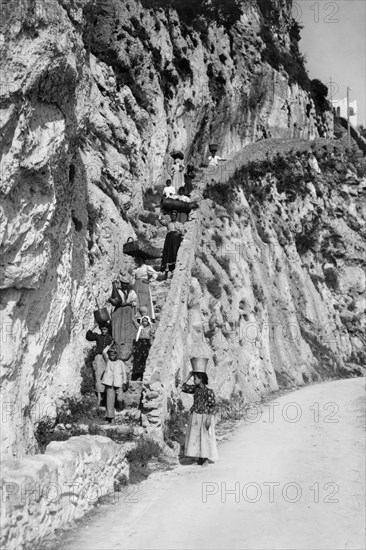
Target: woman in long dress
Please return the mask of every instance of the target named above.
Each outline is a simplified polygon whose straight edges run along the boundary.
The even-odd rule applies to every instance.
[[[133,288],[137,295],[139,307],[146,306],[147,310],[147,315],[153,320],[155,320],[155,316],[150,287],[150,282],[157,280],[158,273],[150,266],[145,264],[145,259],[139,256],[135,258],[136,268],[133,270],[132,275],[134,282]]]
[[[119,282],[113,282],[113,289],[111,299],[110,297],[109,302],[116,307],[111,316],[112,328],[112,336],[116,343],[118,354],[118,358],[124,361],[128,360],[132,354],[134,338],[135,340],[136,330],[134,322],[135,318],[137,303],[138,301],[136,292],[132,290],[131,279],[123,275]]]
[[[202,372],[191,372],[185,381],[182,386],[182,392],[194,394],[194,402],[191,411],[185,442],[185,456],[196,458],[199,465],[206,466],[209,462],[214,462],[218,460],[218,456],[215,432],[215,422],[214,418],[215,406],[215,396],[213,390],[207,387],[208,383],[208,378],[206,373]],[[193,376],[194,380],[194,385],[186,383]]]
[[[177,193],[179,188],[183,186],[184,186],[184,162],[183,160],[179,158],[175,158],[174,163],[171,169],[172,182],[175,189],[176,194]]]
[[[161,271],[165,273],[165,279],[167,279],[169,272],[174,271],[178,252],[185,230],[183,224],[177,221],[178,215],[177,211],[172,211],[170,215],[171,219],[168,223],[165,219],[159,220],[161,224],[167,226],[168,231],[165,239],[162,257]]]

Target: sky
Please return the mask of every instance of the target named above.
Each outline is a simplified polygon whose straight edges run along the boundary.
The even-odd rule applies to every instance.
[[[351,87],[350,96],[350,101],[357,100],[357,124],[366,126],[366,92],[365,88],[366,72],[366,0],[293,0],[293,16],[304,27],[301,32],[300,50],[306,57],[307,61],[306,66],[311,79],[318,78],[329,87],[328,98],[339,99],[345,99],[347,86]],[[330,77],[332,82],[330,87]]]

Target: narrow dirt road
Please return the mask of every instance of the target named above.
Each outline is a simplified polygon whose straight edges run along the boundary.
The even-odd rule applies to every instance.
[[[251,421],[240,426],[229,439],[219,447],[220,461],[206,468],[195,465],[181,466],[170,472],[156,473],[141,485],[130,489],[121,502],[108,508],[107,512],[92,517],[92,525],[73,530],[58,547],[64,550],[161,549],[340,549],[363,549],[365,529],[365,416],[365,379],[358,378],[308,386],[264,405],[261,410],[253,408],[250,414]]]

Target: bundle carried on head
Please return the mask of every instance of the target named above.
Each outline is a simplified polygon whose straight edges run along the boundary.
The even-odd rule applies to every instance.
[[[170,156],[174,159],[178,158],[182,160],[184,159],[184,155],[182,151],[178,150],[172,150],[170,154]]]
[[[192,357],[190,360],[192,366],[192,370],[194,373],[199,372],[207,373],[207,370],[209,358],[203,357]]]
[[[155,247],[149,243],[145,241],[139,240],[134,240],[131,236],[123,246],[123,252],[126,254],[134,257],[139,256],[145,259],[153,259],[160,258],[162,254],[162,250]]]

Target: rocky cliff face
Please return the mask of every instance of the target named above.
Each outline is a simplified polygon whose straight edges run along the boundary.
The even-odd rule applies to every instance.
[[[90,326],[96,297],[103,303],[108,294],[111,280],[120,268],[130,268],[130,263],[122,253],[123,242],[146,227],[136,219],[142,210],[144,190],[164,182],[169,166],[169,150],[178,146],[198,166],[205,157],[209,141],[219,141],[221,156],[230,156],[250,142],[266,137],[300,137],[313,139],[321,132],[332,133],[326,119],[320,120],[310,96],[286,73],[283,65],[276,70],[266,60],[269,47],[258,34],[263,16],[256,2],[245,4],[242,18],[229,32],[213,25],[202,34],[181,24],[177,12],[145,9],[137,2],[52,0],[45,2],[18,0],[4,6],[0,41],[1,63],[1,182],[2,208],[0,224],[2,269],[1,278],[3,393],[2,450],[7,453],[20,456],[34,448],[33,426],[40,417],[53,414],[58,400],[79,392],[81,367],[84,361],[86,328]],[[290,49],[290,7],[274,1],[277,17],[272,29],[283,50]]]
[[[180,393],[180,383],[190,370],[189,356],[210,356],[208,371],[210,383],[216,390],[224,409],[230,407],[242,414],[245,403],[256,401],[280,387],[292,387],[340,376],[364,374],[366,342],[364,336],[366,303],[365,248],[366,163],[360,152],[355,154],[357,168],[349,161],[344,143],[339,143],[337,157],[322,154],[330,141],[317,140],[315,149],[320,160],[320,174],[314,174],[302,152],[310,147],[302,140],[269,140],[249,147],[236,159],[226,167],[232,173],[232,164],[243,163],[244,168],[231,182],[206,186],[205,199],[200,204],[200,212],[180,252],[178,272],[168,296],[164,324],[173,326],[174,338],[170,340],[160,327],[150,355],[145,379],[144,420],[146,427],[157,434],[164,429],[165,417],[181,398],[187,406],[191,400]]]

